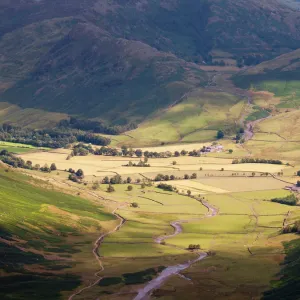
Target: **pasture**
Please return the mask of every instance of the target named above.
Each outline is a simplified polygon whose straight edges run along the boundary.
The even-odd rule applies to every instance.
[[[149,158],[150,167],[130,167],[124,166],[130,161],[137,163],[139,158],[100,156],[92,155],[67,158],[71,150],[61,149],[45,152],[21,153],[20,157],[41,165],[55,163],[59,170],[49,173],[29,170],[21,171],[31,176],[31,181],[36,185],[42,185],[46,182],[50,189],[59,189],[67,193],[83,197],[92,197],[91,207],[68,207],[70,201],[65,199],[60,206],[56,201],[41,203],[39,210],[46,215],[53,214],[66,227],[75,229],[79,239],[84,233],[86,239],[81,252],[70,254],[78,262],[70,267],[70,272],[78,277],[78,286],[84,287],[98,278],[94,274],[99,268],[91,252],[92,246],[90,238],[97,239],[101,233],[110,231],[120,220],[108,213],[114,210],[118,217],[123,219],[123,224],[116,232],[112,232],[104,238],[97,250],[104,269],[99,275],[109,279],[86,290],[73,299],[93,299],[97,297],[104,299],[133,299],[139,289],[164,268],[188,261],[198,256],[195,252],[187,250],[190,245],[200,245],[200,251],[209,251],[214,254],[181,272],[194,283],[178,276],[170,277],[154,294],[180,299],[186,289],[191,288],[191,299],[198,299],[200,295],[207,298],[210,290],[215,290],[219,300],[238,295],[238,299],[249,299],[249,295],[256,298],[265,290],[269,288],[271,281],[279,271],[285,252],[282,242],[294,239],[294,234],[280,234],[284,224],[292,224],[300,218],[299,206],[289,206],[271,202],[272,198],[288,196],[290,192],[284,189],[288,182],[296,180],[294,173],[298,168],[286,165],[262,164],[231,164],[234,158],[245,157],[247,152],[243,147],[224,141],[224,149],[235,149],[231,155],[227,151],[212,153],[198,157],[185,156],[165,158]],[[142,151],[175,151],[201,149],[205,142],[183,145],[165,145],[157,147],[144,147]],[[114,192],[108,192],[108,185],[101,182],[106,175],[110,178],[117,174],[121,175],[123,180],[131,177],[131,183],[113,184]],[[83,170],[85,175],[82,184],[68,181],[68,168]],[[175,179],[149,183],[149,179],[153,181],[157,174],[173,175]],[[164,183],[177,188],[179,193],[157,189],[157,183]],[[73,242],[77,243],[77,236],[72,233],[71,229],[65,229],[67,245]],[[173,236],[174,228],[170,224],[175,221],[181,222],[182,231]],[[211,217],[207,207],[202,203],[206,202],[216,209],[216,216]],[[71,292],[62,292],[63,297],[67,298]],[[71,200],[73,204],[87,200]],[[93,189],[94,182],[101,183]],[[189,191],[192,197],[187,196]],[[130,281],[126,281],[129,275]]]

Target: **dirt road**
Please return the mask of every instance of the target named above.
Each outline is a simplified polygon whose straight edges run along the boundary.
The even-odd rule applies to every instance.
[[[117,207],[117,208],[113,210],[112,214],[117,217],[120,222],[114,229],[104,234],[103,234],[95,241],[94,246],[92,252],[96,259],[100,267],[100,270],[95,273],[96,278],[98,279],[96,280],[87,286],[82,288],[76,292],[69,296],[68,300],[72,300],[76,296],[80,294],[84,291],[91,288],[99,283],[102,278],[103,277],[99,277],[100,271],[101,273],[104,269],[101,259],[98,253],[98,250],[104,238],[109,235],[117,231],[122,227],[126,220],[116,213],[116,211],[121,207]]]

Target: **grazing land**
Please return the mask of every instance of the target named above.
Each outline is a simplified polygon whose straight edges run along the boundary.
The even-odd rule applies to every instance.
[[[240,299],[258,298],[282,292],[271,285],[276,279],[282,285],[287,284],[277,276],[281,269],[281,263],[289,259],[290,246],[297,241],[295,233],[281,233],[289,226],[294,226],[300,218],[299,205],[292,206],[273,202],[275,198],[284,199],[298,194],[285,189],[297,182],[297,161],[284,161],[281,165],[261,163],[232,164],[233,160],[245,157],[242,146],[224,140],[221,152],[205,153],[200,156],[181,155],[177,157],[151,158],[147,160],[148,167],[125,166],[130,161],[138,163],[142,158],[134,157],[93,155],[69,157],[72,149],[59,149],[40,152],[35,150],[19,153],[17,157],[41,166],[56,163],[56,170],[46,172],[38,170],[8,168],[3,165],[0,171],[1,197],[4,207],[9,195],[10,211],[6,209],[1,222],[1,246],[11,258],[18,252],[18,261],[11,265],[6,263],[1,274],[3,284],[8,283],[0,291],[3,295],[7,293],[16,277],[21,284],[14,292],[15,297],[22,293],[29,293],[38,282],[45,282],[45,275],[49,284],[46,288],[41,283],[36,298],[43,297],[51,289],[48,297],[68,299],[133,299],[147,290],[150,297],[169,297],[181,300],[188,288],[192,299],[208,298],[212,289],[217,300],[232,297]],[[141,151],[166,152],[200,149],[210,143],[185,145],[166,145],[159,147],[144,147]],[[84,174],[75,182],[70,179],[70,168],[83,170]],[[155,182],[157,174],[162,174],[163,179]],[[115,177],[112,185],[104,181]],[[20,270],[17,263],[21,263],[25,266]],[[287,267],[280,272],[291,272]],[[235,149],[231,155],[228,149]],[[161,280],[157,286],[154,281]]]

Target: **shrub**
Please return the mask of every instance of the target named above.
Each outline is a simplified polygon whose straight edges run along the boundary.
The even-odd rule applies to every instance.
[[[165,183],[160,183],[157,187],[160,189],[167,191],[173,191],[174,189],[172,185],[164,184]]]
[[[107,188],[107,192],[111,193],[115,191],[114,187],[110,184],[109,185]]]
[[[133,190],[133,186],[131,185],[130,184],[127,188],[128,191],[132,191]]]
[[[273,202],[274,202],[287,205],[293,206],[297,205],[298,201],[297,197],[293,194],[291,194],[286,197],[282,198],[274,198],[270,200]]]

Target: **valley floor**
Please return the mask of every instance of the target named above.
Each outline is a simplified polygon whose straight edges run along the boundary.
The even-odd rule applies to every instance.
[[[245,150],[240,146],[223,141],[224,152],[208,154],[200,157],[185,156],[166,158],[149,158],[150,167],[125,167],[129,160],[139,162],[138,158],[111,157],[91,155],[66,159],[71,150],[57,150],[21,153],[22,158],[41,165],[56,162],[57,170],[50,173],[28,170],[1,169],[0,180],[14,180],[31,183],[36,202],[29,212],[20,210],[18,194],[24,194],[25,186],[9,191],[4,188],[1,200],[5,212],[6,193],[16,193],[9,199],[12,204],[10,213],[6,215],[1,224],[1,231],[7,235],[2,238],[1,243],[29,253],[42,255],[47,262],[32,264],[20,255],[24,270],[8,269],[1,270],[2,280],[12,281],[11,272],[20,272],[18,276],[47,274],[48,268],[43,265],[53,262],[50,281],[58,274],[65,276],[74,276],[74,283],[67,289],[63,284],[52,298],[75,299],[146,299],[150,298],[173,299],[184,299],[188,291],[189,299],[260,299],[263,292],[270,289],[270,281],[280,282],[279,272],[286,253],[283,244],[298,238],[295,234],[281,234],[282,229],[300,219],[299,206],[291,206],[270,202],[272,198],[286,197],[292,193],[285,188],[298,180],[294,174],[298,166],[265,164],[232,164],[232,159],[244,156]],[[178,193],[161,190],[155,184],[142,186],[143,181],[153,180],[158,173],[175,176],[177,180],[161,182],[178,188]],[[108,185],[100,182],[105,176],[112,177],[119,173],[123,179],[131,178],[131,184],[115,184],[113,193],[107,193]],[[79,184],[68,180],[68,168],[81,169],[85,172],[84,183]],[[16,285],[17,295],[28,292],[32,299],[42,299],[39,291],[32,297],[33,287],[26,291],[21,279]],[[5,289],[0,290],[1,295],[14,295],[11,284]],[[196,179],[183,179],[185,174],[191,176],[194,172]],[[24,204],[32,203],[33,199],[24,198]],[[228,147],[235,149],[231,155],[226,152]],[[57,189],[63,194],[50,195]],[[198,245],[199,249],[193,250],[189,249]],[[203,145],[192,145],[198,149]],[[96,181],[101,184],[95,188]]]

